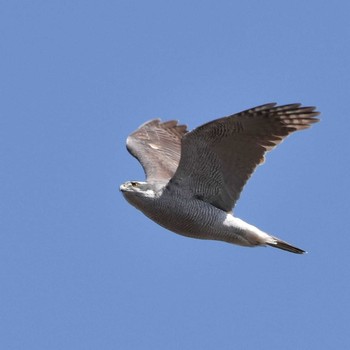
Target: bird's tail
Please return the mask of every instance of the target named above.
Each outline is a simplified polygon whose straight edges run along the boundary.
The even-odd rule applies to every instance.
[[[274,237],[272,236],[273,241],[271,242],[267,242],[266,244],[272,247],[280,249],[294,253],[298,254],[302,254],[306,253],[305,251],[290,244],[284,241],[279,239],[280,238]]]

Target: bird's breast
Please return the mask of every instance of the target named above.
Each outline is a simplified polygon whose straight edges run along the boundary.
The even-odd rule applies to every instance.
[[[158,198],[141,206],[138,207],[144,214],[157,223],[165,228],[182,235],[194,237],[203,236],[202,238],[209,238],[214,232],[219,223],[223,221],[222,217],[226,215],[223,211],[207,203],[197,199],[180,198],[166,195],[163,195]]]

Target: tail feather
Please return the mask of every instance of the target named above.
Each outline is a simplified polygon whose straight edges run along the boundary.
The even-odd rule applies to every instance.
[[[268,245],[272,247],[280,249],[294,253],[298,254],[302,254],[306,253],[305,251],[301,249],[291,245],[288,243],[284,241],[279,239],[280,238],[273,237],[274,240],[275,241],[266,243]]]

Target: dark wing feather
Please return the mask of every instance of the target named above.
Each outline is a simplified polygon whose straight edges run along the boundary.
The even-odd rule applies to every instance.
[[[181,149],[181,140],[187,129],[185,125],[180,125],[174,120],[162,123],[159,118],[146,123],[141,126],[127,138],[127,148],[130,153],[139,160],[144,169],[148,182],[153,183],[166,183],[174,174],[179,164]]]
[[[318,114],[313,107],[303,107],[299,104],[294,104],[278,106],[274,103],[270,103],[233,115],[212,121],[188,133],[183,137],[181,159],[177,171],[168,186],[179,186],[186,189],[190,195],[203,200],[225,211],[230,211],[238,199],[245,184],[257,166],[264,161],[264,154],[276,146],[292,132],[308,128],[319,119],[315,118]]]

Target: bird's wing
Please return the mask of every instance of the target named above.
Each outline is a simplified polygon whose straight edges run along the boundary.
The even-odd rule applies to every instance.
[[[256,167],[264,161],[264,154],[271,150],[292,132],[308,128],[319,119],[315,118],[318,114],[313,107],[303,107],[299,104],[294,104],[278,106],[274,103],[270,103],[247,110],[230,116],[215,120],[199,127],[188,133],[182,139],[182,148],[180,162],[176,172],[168,185],[174,190],[179,189],[183,192],[207,202],[225,211],[230,211],[236,203],[245,184],[254,171]]]
[[[181,139],[187,131],[186,125],[180,125],[174,120],[162,123],[158,118],[145,123],[141,126],[127,138],[127,149],[133,156],[139,160],[145,172],[148,182],[159,183],[166,183],[174,175],[179,163],[181,151]]]

